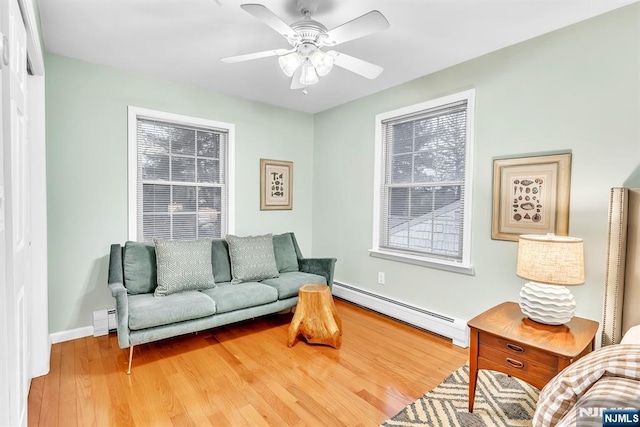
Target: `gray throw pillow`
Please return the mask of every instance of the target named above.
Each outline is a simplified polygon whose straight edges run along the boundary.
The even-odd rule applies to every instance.
[[[240,237],[232,235],[227,235],[226,239],[229,246],[229,253],[231,261],[232,283],[235,284],[248,281],[258,281],[279,276],[274,253],[273,239],[271,234],[260,236],[256,236]]]
[[[299,271],[298,259],[290,232],[278,235],[274,235],[273,238],[274,253],[278,270],[281,273]]]
[[[153,293],[157,285],[156,273],[157,271],[155,249],[152,243],[126,241],[124,248],[123,264],[125,285],[128,294],[134,295],[136,294]]]
[[[206,239],[186,241],[153,238],[156,248],[157,272],[157,281],[158,285],[154,292],[154,296],[163,296],[182,291],[206,289],[216,287],[213,274],[211,254],[212,250],[212,239]]]

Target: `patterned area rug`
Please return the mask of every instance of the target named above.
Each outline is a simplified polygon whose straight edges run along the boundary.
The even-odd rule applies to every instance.
[[[451,374],[438,386],[385,422],[382,427],[403,426],[427,426],[438,427],[461,426],[465,427],[498,426],[502,427],[521,426],[531,426],[531,421],[539,394],[539,390],[522,381],[498,372],[483,370],[479,370],[473,414],[468,412],[468,365],[465,365]]]

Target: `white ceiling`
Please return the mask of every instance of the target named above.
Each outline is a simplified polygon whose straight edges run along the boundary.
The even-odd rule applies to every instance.
[[[379,10],[390,22],[389,30],[339,45],[337,50],[384,67],[384,72],[376,80],[369,80],[337,67],[304,94],[290,89],[290,81],[280,70],[275,57],[234,64],[221,63],[220,58],[259,51],[290,47],[284,38],[241,8],[239,0],[38,0],[45,50],[48,52],[224,93],[304,112],[315,113],[393,86],[632,3],[639,0],[319,0],[318,10],[312,17],[330,29],[372,10]],[[244,0],[262,3],[288,24],[301,20],[294,0]]]

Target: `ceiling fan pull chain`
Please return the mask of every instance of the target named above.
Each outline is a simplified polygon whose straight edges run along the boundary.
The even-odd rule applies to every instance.
[[[2,58],[2,64],[0,64],[0,68],[2,68],[2,65],[9,65],[9,57],[10,59],[9,50],[10,48],[7,37],[4,34],[0,33],[1,38],[0,39],[0,50]]]

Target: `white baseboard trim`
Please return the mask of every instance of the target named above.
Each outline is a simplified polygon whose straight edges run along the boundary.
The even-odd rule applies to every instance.
[[[452,339],[453,344],[465,348],[469,346],[469,329],[465,320],[454,318],[430,311],[398,301],[393,300],[378,294],[360,289],[341,282],[334,281],[333,292],[335,296],[418,327],[445,337]]]
[[[52,344],[68,341],[89,336],[93,336],[93,326],[88,326],[75,329],[53,333],[50,334],[50,337]]]

